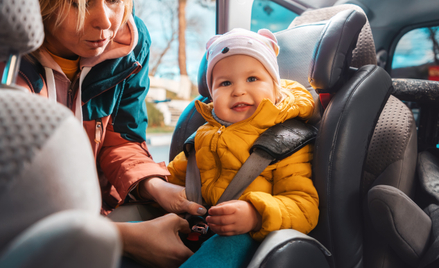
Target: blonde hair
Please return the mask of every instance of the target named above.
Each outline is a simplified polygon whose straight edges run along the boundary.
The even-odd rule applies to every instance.
[[[73,0],[39,0],[43,24],[49,17],[58,15],[55,23],[55,27],[58,27],[65,19],[71,7]],[[84,23],[87,10],[86,5],[88,0],[77,0],[78,5],[77,30],[78,31],[82,30],[84,26]],[[133,6],[132,0],[124,0],[123,2],[125,6],[124,9],[124,14],[122,24],[126,22],[131,14]]]
[[[282,88],[279,83],[276,83],[273,79],[274,89],[275,99],[275,103],[273,104],[277,104],[283,99]]]

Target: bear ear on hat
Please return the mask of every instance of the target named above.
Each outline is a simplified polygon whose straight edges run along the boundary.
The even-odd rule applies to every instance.
[[[213,43],[219,38],[223,35],[216,35],[212,37],[211,37],[207,43],[206,44],[206,49],[208,50]]]
[[[258,29],[258,34],[267,38],[271,45],[276,55],[277,56],[279,52],[279,48],[277,39],[273,33],[270,30],[266,29],[260,29],[259,31]]]

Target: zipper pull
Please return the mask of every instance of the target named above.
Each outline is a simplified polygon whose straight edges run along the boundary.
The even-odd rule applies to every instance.
[[[222,133],[225,128],[225,126],[221,126],[214,135],[214,136],[211,142],[211,150],[212,152],[216,152],[217,148],[217,145],[219,137]]]
[[[101,141],[102,131],[103,133],[102,128],[102,121],[99,119],[96,120],[95,135],[95,141],[96,143],[100,143]]]

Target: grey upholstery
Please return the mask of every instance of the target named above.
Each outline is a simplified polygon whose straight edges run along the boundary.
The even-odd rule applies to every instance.
[[[423,191],[428,195],[426,203],[428,204],[432,203],[439,204],[439,164],[438,157],[434,155],[428,151],[424,151],[418,154],[418,163],[417,167],[419,178],[421,185]]]
[[[103,217],[98,217],[93,213],[86,213],[82,210],[66,210],[52,214],[40,220],[19,235],[8,247],[0,257],[0,267],[21,267],[25,268],[38,267],[56,268],[60,267],[67,268],[86,267],[101,268],[116,267],[122,251],[118,233],[116,226],[107,219]]]
[[[0,93],[0,120],[2,124],[0,129],[0,201],[3,205],[0,209],[0,218],[5,219],[0,222],[0,252],[15,237],[35,222],[55,212],[70,209],[80,209],[99,216],[101,202],[100,193],[94,160],[86,134],[72,113],[62,105],[51,103],[47,99],[34,95],[12,90],[2,89]]]
[[[30,0],[13,0],[15,1],[2,0],[0,3],[1,12],[0,21],[0,61],[6,61],[11,54],[26,54],[38,48],[42,43],[44,39],[44,30],[38,1]]]
[[[110,222],[100,218],[101,196],[93,157],[88,139],[81,125],[69,110],[60,104],[55,104],[44,98],[19,91],[3,89],[0,92],[0,162],[0,221],[0,267],[7,267],[10,262],[23,261],[11,267],[30,267],[36,262],[41,261],[46,263],[45,267],[60,267],[59,260],[51,259],[56,257],[54,248],[71,257],[63,259],[74,267],[117,267],[121,244],[118,232]],[[51,216],[55,213],[72,209],[77,210],[76,214],[58,222]],[[65,222],[74,223],[72,217],[77,220],[82,218],[84,222],[69,227]],[[87,235],[80,237],[77,228],[87,228]],[[41,220],[45,221],[44,228],[40,229],[34,225]],[[83,248],[89,250],[79,251],[73,250],[73,248]],[[55,226],[61,228],[59,232],[55,232]]]
[[[416,168],[416,161],[412,161],[417,154],[416,141],[416,125],[410,109],[395,97],[391,95],[382,112],[375,129],[368,152],[366,163],[364,170],[363,185],[363,189],[369,189],[372,185],[383,184],[394,185],[405,192],[413,195],[414,185],[413,175]],[[394,175],[398,172],[402,173],[399,177]]]
[[[321,164],[319,160],[315,160],[315,179],[321,198],[321,216],[318,227],[314,234],[334,255],[332,267],[405,267],[402,262],[376,232],[371,224],[365,197],[367,192],[373,185],[382,184],[393,185],[412,197],[415,173],[417,142],[416,129],[412,113],[407,106],[395,97],[390,96],[383,109],[373,132],[365,160],[357,159],[363,163],[363,172],[350,180],[358,180],[356,187],[361,191],[352,188],[355,184],[338,185],[336,181],[325,181],[320,187],[319,176],[331,176],[339,177],[344,175],[335,170],[338,164],[325,161]],[[352,54],[351,67],[359,67],[369,64],[376,65],[375,49],[370,28],[367,21],[360,33],[355,49]],[[291,25],[295,29],[302,25],[325,20],[346,9],[352,9],[365,13],[356,5],[339,5],[333,7],[307,11],[295,19]],[[345,152],[341,147],[333,152],[337,155],[332,156],[344,161],[347,171],[351,169],[350,160],[340,157],[342,153],[347,154],[351,151],[347,147]],[[366,123],[357,125],[351,124],[350,128],[345,130],[351,133],[356,133],[367,129]],[[318,169],[329,164],[329,169],[325,175]],[[337,197],[328,192],[345,193],[345,197]],[[354,199],[349,198],[349,193],[359,196]],[[368,104],[370,97],[364,97],[363,102]],[[364,145],[357,144],[357,151],[362,149]],[[325,139],[325,143],[331,143],[330,139]],[[344,211],[338,209],[334,207],[344,207]],[[348,134],[343,134],[343,138],[347,139]],[[342,181],[349,178],[337,178]],[[372,109],[367,106],[363,109]],[[316,88],[322,88],[318,84]],[[336,230],[340,227],[340,233]],[[321,195],[322,191],[327,193]],[[364,210],[364,215],[360,212]]]
[[[95,162],[88,138],[82,126],[69,109],[42,97],[18,89],[14,82],[18,70],[21,54],[30,52],[41,45],[44,35],[38,0],[15,0],[13,1],[0,1],[0,61],[7,60],[5,69],[0,86],[0,203],[0,267],[117,267],[121,252],[121,240],[114,224],[100,216],[101,198]]]
[[[352,67],[358,68],[364,65],[371,64],[376,65],[375,47],[371,30],[368,20],[367,20],[361,31],[356,43],[356,47],[352,53],[353,57],[351,64]],[[331,7],[318,9],[314,10],[308,10],[301,14],[300,16],[296,17],[290,25],[289,28],[292,28],[303,24],[307,24],[311,23],[329,19],[338,13],[345,10],[355,10],[364,14],[365,14],[362,8],[356,5],[350,4],[344,4]]]
[[[432,225],[431,219],[427,215],[414,201],[401,191],[394,187],[386,185],[377,185],[370,190],[368,194],[368,201],[370,214],[373,224],[381,236],[385,237],[391,246],[402,259],[415,268],[429,245],[430,233]]]

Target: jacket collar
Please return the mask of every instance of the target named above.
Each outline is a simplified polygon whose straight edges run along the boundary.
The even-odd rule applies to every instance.
[[[243,125],[245,129],[248,124],[258,128],[264,129],[283,122],[291,118],[297,117],[303,119],[307,119],[313,112],[307,113],[307,117],[302,117],[299,112],[300,108],[297,102],[298,101],[291,90],[296,90],[287,87],[282,89],[282,92],[284,96],[282,100],[275,105],[269,99],[263,99],[259,106],[253,115],[245,120],[233,124],[229,127],[236,128]],[[213,103],[206,104],[197,100],[195,105],[198,112],[210,123],[216,126],[220,126],[220,124],[214,119],[212,115]],[[312,111],[312,106],[309,106],[307,110]]]

